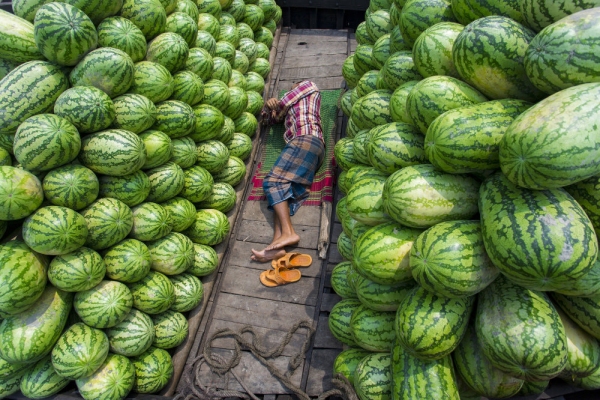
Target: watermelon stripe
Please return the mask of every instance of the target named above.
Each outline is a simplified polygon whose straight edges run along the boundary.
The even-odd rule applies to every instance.
[[[175,300],[174,289],[172,284],[168,277],[159,272],[154,271],[150,271],[143,279],[137,282],[130,284],[129,287],[132,293],[134,300],[133,306],[139,310],[148,314],[157,314],[165,311],[170,308]]]
[[[133,303],[133,298],[131,293],[126,285],[119,282],[106,280],[101,282],[96,286],[88,290],[76,292],[74,300],[74,308],[77,313],[83,322],[91,327],[103,329],[112,327],[119,323],[131,310]]]
[[[24,222],[22,232],[24,241],[34,250],[43,254],[57,255],[64,254],[71,252],[82,246],[88,235],[88,230],[85,219],[78,213],[65,207],[53,206],[50,206],[41,208]]]
[[[40,52],[34,39],[34,26],[28,21],[6,11],[0,9],[0,25],[3,29],[0,29],[0,58],[15,62],[24,62],[36,60],[43,60],[44,56]]]
[[[82,377],[88,376],[92,373],[104,362],[109,350],[109,344],[108,339],[104,332],[98,329],[92,328],[83,323],[76,323],[63,333],[52,350],[52,364],[56,371],[59,375],[71,379],[78,379]]]
[[[154,326],[151,318],[143,312],[133,308],[127,316],[117,325],[106,330],[111,352],[129,357],[138,355],[144,352],[151,346],[155,336]]]

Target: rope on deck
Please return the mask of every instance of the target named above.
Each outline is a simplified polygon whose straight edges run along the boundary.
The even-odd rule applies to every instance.
[[[297,323],[288,331],[279,345],[274,348],[265,346],[261,338],[250,325],[244,326],[239,333],[227,328],[216,331],[207,341],[202,355],[193,360],[183,377],[186,387],[183,392],[175,396],[174,400],[209,400],[233,397],[256,400],[261,400],[251,392],[233,369],[239,364],[242,356],[242,350],[248,350],[287,388],[302,400],[311,400],[309,396],[291,381],[291,377],[300,365],[310,347],[315,331],[312,325],[312,321],[305,320]],[[300,350],[291,357],[286,373],[275,368],[273,361],[268,360],[280,356],[296,331],[303,328],[307,330],[306,338]],[[245,391],[225,390],[207,387],[201,384],[201,367],[205,362],[212,372],[220,376],[226,376],[227,387],[229,382],[229,372],[236,379]],[[350,382],[341,374],[336,374],[332,382],[337,387],[320,395],[317,400],[324,400],[331,396],[337,396],[347,400],[359,400]],[[221,338],[230,338],[234,340],[234,349],[233,356],[228,360],[213,352],[212,342]],[[242,335],[248,332],[252,337],[251,341],[246,340]]]

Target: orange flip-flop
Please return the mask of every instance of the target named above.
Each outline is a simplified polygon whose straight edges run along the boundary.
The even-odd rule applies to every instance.
[[[272,261],[273,269],[277,267],[290,269],[293,268],[300,268],[309,267],[312,263],[312,258],[310,255],[294,252],[286,253],[286,254],[280,258]]]
[[[301,276],[300,271],[296,270],[291,270],[277,267],[271,270],[263,271],[260,275],[260,280],[262,284],[268,287],[274,287],[287,284],[296,282],[300,280]]]

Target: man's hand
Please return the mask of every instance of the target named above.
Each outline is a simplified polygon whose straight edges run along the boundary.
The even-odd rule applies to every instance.
[[[275,98],[270,98],[272,99],[267,100],[266,105],[272,110],[277,110],[279,105],[279,100]]]

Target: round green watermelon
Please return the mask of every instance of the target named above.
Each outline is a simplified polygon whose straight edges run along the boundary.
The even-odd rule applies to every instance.
[[[221,182],[217,182],[212,186],[212,190],[207,198],[197,204],[197,208],[208,209],[215,209],[220,211],[226,213],[234,208],[237,200],[235,189],[229,183]]]
[[[120,11],[121,16],[128,19],[136,25],[143,33],[147,41],[148,41],[155,37],[164,31],[166,24],[166,11],[159,0],[123,0],[123,5]]]
[[[172,155],[170,161],[171,161],[178,165],[183,169],[189,168],[195,164],[197,160],[197,153],[196,146],[193,140],[189,137],[184,137],[172,140],[173,148]]]
[[[142,167],[142,169],[149,169],[163,164],[171,159],[173,147],[170,137],[161,131],[155,130],[148,130],[139,135],[143,142],[146,149],[147,156],[146,161]]]
[[[194,47],[197,39],[198,26],[196,21],[186,13],[180,12],[174,12],[167,16],[165,31],[168,32],[172,32],[180,35],[186,42],[189,48]]]
[[[156,107],[156,119],[152,128],[159,131],[163,132],[171,138],[176,138],[183,137],[191,133],[195,127],[195,122],[194,112],[191,106],[181,101],[175,100],[168,100],[161,103],[158,103]]]
[[[114,176],[123,176],[133,173],[141,168],[144,164],[146,160],[146,152],[142,139],[137,135],[131,132],[120,129],[111,129],[92,134],[83,138],[81,150],[79,154],[79,161],[94,172]]]
[[[229,151],[223,143],[217,140],[207,140],[198,144],[197,149],[198,159],[197,164],[205,169],[212,174],[216,173],[223,169],[227,163],[229,155]]]
[[[216,48],[216,40],[208,31],[198,29],[195,45],[190,48],[201,48],[207,51],[211,57],[213,56]]]
[[[130,237],[142,241],[148,241],[160,239],[170,233],[172,228],[170,218],[171,218],[170,213],[158,204],[150,202],[145,202],[132,208],[133,220],[133,225],[128,237]]]
[[[178,195],[184,187],[184,173],[180,166],[170,161],[160,166],[146,171],[146,173],[150,181],[150,192],[146,199],[148,201],[157,202],[159,203],[165,201]]]
[[[222,82],[227,86],[231,78],[233,69],[231,64],[226,59],[217,56],[213,58],[213,72],[211,76],[211,80],[207,84],[207,85],[213,80],[218,80]],[[205,88],[205,96],[207,96],[206,90],[210,91],[212,89],[210,85]]]
[[[132,174],[117,177],[115,176],[101,175],[99,178],[99,197],[106,197],[118,199],[130,207],[132,207],[144,201],[149,195],[151,186],[148,176],[140,170]]]
[[[237,157],[233,156],[230,156],[222,170],[217,173],[213,174],[215,182],[224,182],[234,186],[238,185],[242,181],[246,174],[246,167],[243,161]]]
[[[230,229],[230,225],[226,215],[220,211],[212,209],[202,209],[197,211],[195,222],[188,229],[183,232],[186,235],[195,243],[212,246],[220,243],[228,236]]]
[[[108,354],[109,348],[109,343],[108,339],[103,331],[90,327],[84,323],[80,322],[73,325],[66,330],[60,337],[54,346],[51,354],[53,367],[60,376],[70,379],[77,379],[89,376],[102,365]]]
[[[121,355],[109,353],[105,360],[95,372],[88,377],[82,378],[76,380],[77,388],[80,395],[86,400],[98,399],[96,400],[121,399],[125,399],[133,387],[135,379],[135,369],[132,362],[126,357]]]
[[[186,236],[180,233],[172,232],[162,238],[148,243],[148,248],[150,252],[152,261],[151,268],[166,275],[176,275],[186,271],[194,263],[194,251],[192,241]]]
[[[170,277],[172,283],[173,283],[175,294],[175,301],[171,307],[171,310],[179,312],[185,312],[190,311],[197,307],[203,301],[203,289],[202,282],[194,275],[188,273],[185,273]]]
[[[216,252],[212,247],[205,245],[194,243],[195,256],[195,260],[193,265],[186,272],[198,277],[206,276],[210,274],[217,268],[218,264],[218,256]]]
[[[161,34],[149,42],[146,57],[146,61],[155,62],[165,67],[170,73],[174,73],[181,69],[183,69],[189,54],[189,47],[185,40],[178,34],[171,32],[166,32]]]
[[[66,119],[72,123],[80,133],[93,133],[109,127],[115,118],[115,110],[113,102],[107,94],[97,88],[89,86],[77,86],[63,92],[56,101],[54,107],[54,113],[58,116]]]
[[[171,99],[181,101],[191,106],[192,106],[198,103],[203,99],[204,93],[204,83],[196,74],[190,71],[180,71],[173,76],[174,82],[174,90]]]
[[[227,145],[229,150],[230,156],[234,156],[239,158],[242,160],[246,160],[251,154],[253,146],[252,145],[252,139],[246,135],[235,132],[233,138],[230,143]]]
[[[178,346],[184,341],[188,334],[189,325],[186,317],[179,312],[172,310],[168,310],[163,313],[151,316],[155,330],[155,336],[153,346],[163,349],[170,349]]]
[[[169,309],[175,300],[173,285],[167,276],[157,271],[151,271],[142,279],[134,283],[128,285],[134,300],[133,307],[142,312],[148,314],[158,314]],[[144,328],[143,337],[146,339],[148,335]],[[112,329],[119,328],[121,324],[120,324]],[[112,351],[126,355],[122,352]],[[109,340],[111,335],[108,330]],[[113,346],[111,339],[111,349]],[[130,341],[135,338],[129,338]],[[126,352],[130,349],[124,349]],[[127,316],[124,321],[127,321]],[[152,333],[152,340],[154,335]]]
[[[170,380],[173,375],[173,363],[170,355],[166,350],[154,347],[151,347],[145,352],[132,360],[134,364],[136,378],[134,384],[133,391],[140,393],[154,393],[160,391]]]
[[[185,64],[185,69],[195,73],[204,82],[208,81],[212,75],[214,66],[214,63],[211,55],[206,49],[199,47],[194,48],[190,49],[188,58]]]
[[[198,29],[210,33],[212,37],[216,39],[220,32],[220,25],[218,20],[216,17],[209,13],[199,10],[200,12],[198,19]]]
[[[105,275],[106,269],[104,262],[100,254],[93,250],[86,247],[81,247],[73,252],[55,257],[51,262],[48,269],[48,280],[57,288],[69,292],[76,292],[90,289],[100,283]]]
[[[23,239],[31,249],[39,253],[49,255],[60,255],[69,253],[76,250],[84,244],[88,238],[88,226],[86,226],[86,220],[78,213],[66,207],[54,206],[47,206],[39,209],[24,221],[22,231]]]
[[[130,93],[140,94],[146,97],[155,104],[170,98],[174,90],[174,83],[173,78],[169,70],[159,63],[147,61],[143,61],[135,64],[133,82],[130,89]]]
[[[183,190],[178,195],[194,203],[196,203],[204,200],[211,194],[211,190],[214,182],[212,176],[209,171],[199,165],[196,165],[183,171],[185,177]]]
[[[188,228],[195,220],[196,209],[192,202],[182,197],[175,197],[160,204],[170,213],[170,220],[173,232],[180,232]]]
[[[101,47],[112,47],[121,50],[130,56],[133,62],[138,62],[143,60],[146,54],[147,48],[146,40],[141,30],[132,22],[128,19],[118,16],[103,19],[97,28],[98,36],[98,45]]]
[[[146,97],[140,94],[128,93],[113,99],[115,114],[115,118],[112,124],[112,128],[122,129],[130,131],[138,134],[150,128],[154,123],[156,119],[156,108],[154,103]]]
[[[116,325],[124,319],[129,313],[133,304],[133,297],[128,287],[123,283],[110,280],[104,280],[97,285],[87,290],[78,291],[75,295],[73,305],[76,312],[83,322],[90,327],[101,329],[110,328]]]
[[[106,277],[119,282],[129,283],[137,282],[147,275],[150,270],[151,262],[150,252],[144,243],[135,239],[126,239],[111,247],[104,252],[103,260],[106,268]]]
[[[113,198],[102,198],[97,200],[81,212],[88,229],[87,239],[85,245],[95,250],[105,249],[123,240],[129,233],[133,224],[133,216],[129,207],[121,201]]]

